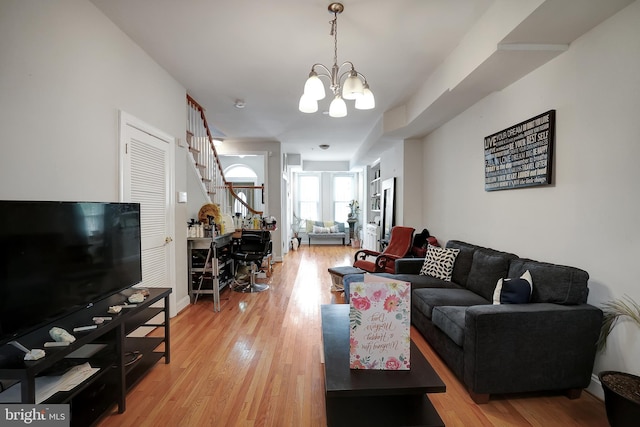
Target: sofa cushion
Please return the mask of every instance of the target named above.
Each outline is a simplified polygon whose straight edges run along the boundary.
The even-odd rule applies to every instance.
[[[326,227],[318,226],[314,225],[312,229],[312,233],[321,234],[325,234],[330,233],[331,230],[330,227]]]
[[[475,292],[491,302],[496,284],[500,278],[508,277],[510,259],[517,259],[516,255],[485,248],[478,248],[473,255],[473,261],[467,281],[467,288]]]
[[[432,316],[432,320],[433,324],[443,331],[449,338],[459,346],[463,348],[465,327],[465,313],[468,307],[462,306],[438,306],[433,309]]]
[[[328,232],[337,232],[341,233],[345,232],[345,224],[341,222],[329,221],[319,221],[305,220],[305,231],[308,233],[327,233],[327,231],[315,231],[314,228],[319,227],[326,228],[332,231]]]
[[[490,301],[467,289],[435,288],[420,288],[412,291],[412,306],[431,320],[433,308],[439,306],[466,306],[492,304]]]
[[[459,249],[452,249],[437,247],[429,244],[427,248],[424,264],[420,271],[419,275],[428,275],[447,281],[451,281],[451,277],[454,263],[459,252]]]
[[[530,302],[532,293],[533,285],[531,276],[528,270],[518,278],[513,278],[499,279],[493,295],[493,304],[522,304]]]
[[[534,284],[531,300],[532,303],[553,303],[570,305],[586,303],[589,290],[587,286],[589,276],[587,272],[578,268],[561,265],[540,262],[528,259],[518,259],[511,262],[509,270],[509,277],[519,277],[524,271],[529,270]]]
[[[443,280],[438,278],[426,275],[408,274],[375,273],[373,275],[391,278],[395,280],[410,282],[412,286],[412,290],[423,288],[449,288],[460,289],[462,287],[452,282]]]
[[[479,247],[475,245],[460,241],[454,240],[449,240],[446,245],[447,248],[458,249],[459,251],[454,264],[451,280],[456,283],[462,286],[467,286],[467,280],[472,264],[473,258],[473,254]]]

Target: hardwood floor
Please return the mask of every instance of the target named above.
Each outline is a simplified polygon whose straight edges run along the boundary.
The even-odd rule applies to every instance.
[[[101,422],[99,426],[326,426],[320,316],[320,304],[343,303],[342,295],[329,292],[331,280],[326,268],[352,264],[354,248],[337,246],[304,246],[287,254],[283,263],[276,264],[272,277],[258,281],[271,284],[270,290],[256,294],[245,294],[225,290],[222,294],[222,312],[214,313],[211,298],[201,298],[196,305],[191,305],[171,321],[171,363],[167,365],[162,361],[127,395],[127,411],[122,414],[112,413]],[[563,395],[543,394],[493,397],[487,405],[475,405],[461,384],[446,367],[413,327],[410,335],[447,385],[447,392],[431,396],[432,402],[447,426],[608,426],[602,401],[585,392],[580,399],[570,400]]]

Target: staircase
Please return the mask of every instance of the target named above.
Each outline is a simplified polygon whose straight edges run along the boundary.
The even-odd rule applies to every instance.
[[[233,183],[227,182],[214,143],[214,139],[206,118],[204,109],[197,101],[187,94],[187,133],[186,138],[189,151],[192,155],[196,169],[199,173],[206,192],[211,202],[220,206],[221,212],[231,212],[229,193],[252,213],[262,216],[263,212],[256,210],[238,197],[234,190]],[[264,185],[248,188],[260,189],[264,192]]]

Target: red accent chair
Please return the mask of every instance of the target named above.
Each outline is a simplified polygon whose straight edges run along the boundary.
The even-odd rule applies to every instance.
[[[353,266],[372,273],[380,272],[395,273],[395,260],[406,257],[410,252],[413,240],[413,236],[415,229],[410,227],[396,226],[391,229],[391,234],[388,246],[381,252],[364,249],[357,251],[354,256],[354,262]],[[376,258],[373,260],[367,259],[370,257]]]

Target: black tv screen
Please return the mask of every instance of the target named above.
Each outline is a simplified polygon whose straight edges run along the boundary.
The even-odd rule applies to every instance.
[[[141,282],[140,204],[134,203],[17,201],[0,201],[0,344],[76,310],[86,307],[95,302]]]

